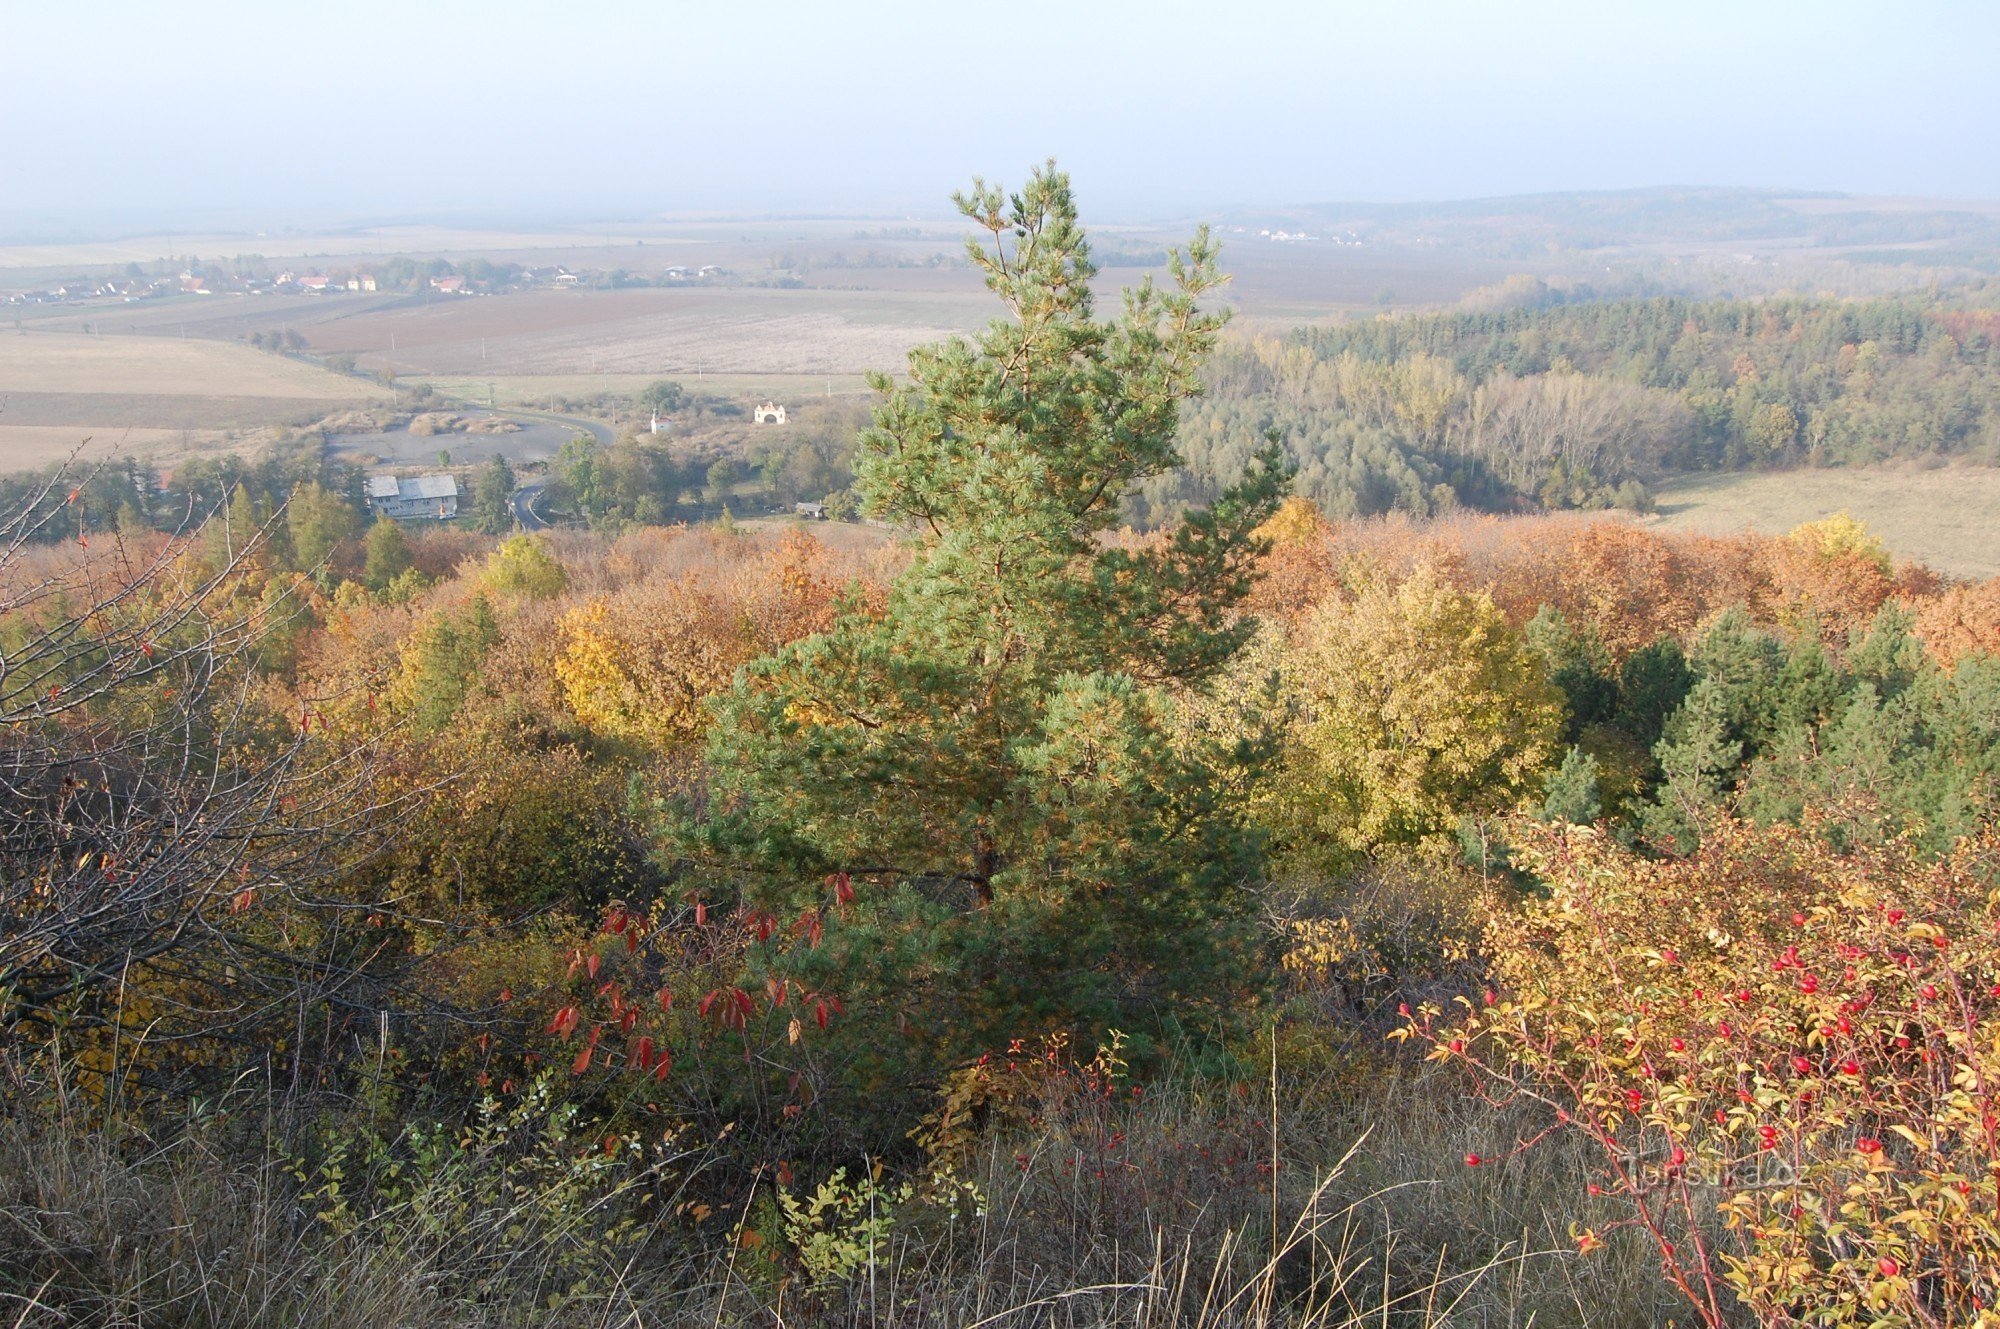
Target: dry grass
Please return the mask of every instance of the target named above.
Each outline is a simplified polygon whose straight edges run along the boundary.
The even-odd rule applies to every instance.
[[[1926,469],[1912,467],[1848,468],[1690,477],[1667,484],[1659,492],[1660,515],[1650,520],[1668,530],[1727,534],[1749,529],[1777,534],[1844,510],[1865,522],[1899,557],[1915,559],[1957,576],[1985,579],[2000,573],[2000,468],[1961,463]]]
[[[156,1141],[89,1128],[81,1099],[45,1091],[0,1119],[0,1296],[16,1326],[169,1323],[203,1329],[283,1323],[330,1329],[388,1324],[705,1326],[747,1324],[890,1329],[1112,1329],[1334,1329],[1667,1323],[1675,1313],[1640,1244],[1619,1239],[1588,1259],[1576,1255],[1564,1224],[1581,1213],[1582,1160],[1557,1148],[1473,1172],[1454,1162],[1469,1148],[1498,1153],[1527,1123],[1470,1107],[1437,1073],[1406,1070],[1343,1086],[1280,1083],[1280,1130],[1268,1130],[1266,1086],[1164,1085],[1142,1105],[1058,1104],[1030,1135],[991,1138],[971,1168],[979,1200],[899,1214],[854,1273],[815,1285],[740,1238],[745,1229],[771,1230],[770,1176],[710,1186],[720,1211],[698,1231],[674,1214],[689,1185],[717,1163],[710,1146],[653,1153],[651,1166],[588,1167],[605,1179],[588,1190],[493,1181],[492,1170],[575,1156],[573,1137],[511,1140],[503,1150],[413,1165],[407,1142],[387,1193],[371,1191],[379,1164],[344,1163],[345,1219],[325,1222],[327,1174],[309,1139],[365,1138],[365,1123],[287,1121],[251,1089],[214,1101]],[[1276,1197],[1265,1180],[1272,1149],[1281,1163]]]

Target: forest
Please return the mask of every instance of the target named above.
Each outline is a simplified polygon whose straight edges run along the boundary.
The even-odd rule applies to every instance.
[[[1674,536],[1594,511],[1662,469],[1978,450],[1993,438],[1992,326],[1898,304],[1610,305],[1373,321],[1249,344],[1224,341],[1217,248],[1204,232],[1105,313],[1068,178],[1049,168],[1012,195],[980,184],[959,197],[997,313],[985,333],[918,349],[840,454],[807,457],[876,524],[677,523],[643,454],[578,446],[556,466],[589,520],[547,533],[364,526],[324,454],[307,445],[181,483],[176,511],[132,512],[122,471],[47,475],[14,493],[0,554],[0,1290],[17,1324],[1053,1326],[1995,1325],[2000,1319],[2000,582],[1964,583],[1904,560],[1844,515],[1775,536]]]
[[[2000,318],[1975,291],[1945,299],[1863,301],[1793,298],[1751,302],[1652,299],[1548,304],[1551,293],[1522,288],[1519,307],[1491,311],[1378,318],[1225,344],[1210,371],[1211,392],[1187,412],[1184,471],[1150,479],[1133,506],[1141,521],[1168,521],[1188,503],[1205,502],[1275,428],[1300,469],[1299,492],[1333,516],[1368,516],[1396,510],[1424,516],[1461,507],[1498,511],[1648,507],[1650,486],[1667,476],[1709,470],[1861,465],[1890,460],[2000,457]]]

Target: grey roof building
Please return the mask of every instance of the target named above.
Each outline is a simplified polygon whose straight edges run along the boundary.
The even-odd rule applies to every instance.
[[[414,477],[378,475],[369,477],[366,484],[366,498],[371,511],[397,519],[427,519],[448,520],[456,518],[459,492],[456,479],[447,473]]]

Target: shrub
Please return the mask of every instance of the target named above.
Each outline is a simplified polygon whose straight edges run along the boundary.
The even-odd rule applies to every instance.
[[[1764,1323],[1992,1325],[2000,1293],[2000,1228],[1993,1221],[2000,1170],[2000,919],[1991,880],[2000,838],[1989,834],[1929,863],[1902,840],[1837,854],[1811,826],[1759,828],[1723,820],[1693,857],[1650,863],[1589,830],[1519,827],[1518,861],[1548,882],[1549,894],[1488,928],[1495,987],[1448,1022],[1435,1007],[1415,1012],[1402,1034],[1428,1043],[1431,1057],[1464,1065],[1488,1101],[1540,1101],[1549,1118],[1515,1153],[1556,1132],[1579,1133],[1597,1148],[1600,1190],[1623,1211],[1608,1225],[1643,1228],[1657,1246],[1665,1275],[1710,1326],[1730,1322],[1729,1293]],[[1574,1233],[1585,1252],[1603,1243],[1602,1229]]]

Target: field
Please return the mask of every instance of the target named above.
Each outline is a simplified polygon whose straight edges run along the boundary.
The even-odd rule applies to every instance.
[[[1658,495],[1660,515],[1652,520],[1667,530],[1727,533],[1750,529],[1775,534],[1844,509],[1863,521],[1900,557],[1914,558],[1955,576],[1982,578],[2000,575],[2000,469],[1960,464],[1925,470],[1912,468],[1832,469],[1690,477],[1664,485]]]
[[[245,430],[311,420],[330,412],[384,401],[389,395],[371,383],[240,345],[206,340],[124,336],[101,337],[36,331],[0,335],[1,467],[38,465],[86,433],[142,449],[193,441],[181,438],[183,431]]]
[[[699,372],[763,375],[857,374],[871,368],[896,367],[912,345],[978,326],[987,312],[972,293],[733,289],[546,291],[391,306],[303,329],[310,348],[316,353],[354,355],[362,368],[392,368],[398,376],[621,375],[691,377]]]
[[[217,432],[161,428],[50,426],[0,424],[0,472],[39,468],[65,459],[82,445],[84,458],[96,458],[110,453],[141,458],[198,451],[225,441]]]
[[[635,394],[663,376],[657,373],[607,374],[461,376],[414,374],[398,380],[407,385],[426,383],[452,398],[504,408],[530,406],[557,397],[580,399],[603,394]],[[828,395],[852,397],[871,393],[861,374],[814,375],[706,373],[673,375],[688,391],[722,397],[773,398],[791,403],[804,398]]]

